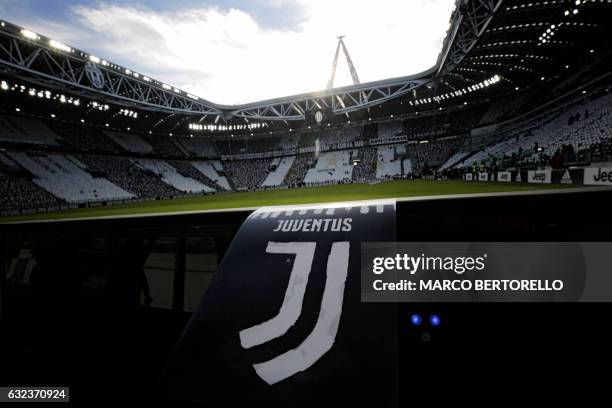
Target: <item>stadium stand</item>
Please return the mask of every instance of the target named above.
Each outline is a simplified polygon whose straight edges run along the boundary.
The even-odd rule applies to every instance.
[[[56,207],[62,203],[62,201],[34,183],[32,181],[27,173],[21,170],[19,166],[8,157],[4,153],[0,152],[0,210],[14,210],[18,211],[28,209],[36,209],[41,208]]]
[[[5,115],[0,115],[0,141],[29,144],[52,145],[59,145],[58,136],[41,122],[35,119]]]
[[[197,158],[207,158],[212,159],[218,157],[218,154],[213,144],[210,140],[203,138],[176,138],[175,141],[181,150],[184,150],[189,156]]]
[[[428,173],[432,169],[437,169],[455,152],[462,142],[462,139],[452,138],[453,139],[439,140],[425,143],[421,142],[407,146],[407,155],[411,162],[411,173],[422,175]]]
[[[190,164],[194,167],[206,177],[214,182],[218,186],[227,191],[233,191],[227,179],[224,174],[223,166],[220,161],[216,160],[212,161],[191,161]]]
[[[361,140],[361,127],[357,126],[344,128],[327,130],[323,130],[320,134],[318,138],[320,145],[322,151],[337,149],[344,149],[363,146],[363,140]]]
[[[58,197],[69,203],[81,203],[93,201],[110,201],[134,198],[135,196],[103,178],[94,177],[86,171],[87,166],[73,156],[55,155],[57,154],[43,155],[28,154],[21,152],[9,152],[8,154],[19,166],[28,171],[34,176],[33,182]]]
[[[175,168],[177,172],[185,177],[190,178],[199,182],[206,186],[205,192],[209,192],[222,191],[223,188],[207,177],[200,171],[195,167],[193,166],[192,162],[182,161],[177,160],[173,161],[168,162],[171,166]]]
[[[94,128],[85,128],[72,126],[68,127],[66,126],[56,129],[60,135],[60,143],[64,146],[74,148],[81,151],[90,152],[120,152],[124,150],[103,133]]]
[[[541,129],[540,133],[546,133],[550,135],[546,143],[541,144],[543,154],[550,156],[563,144],[572,145],[576,151],[587,150],[593,145],[598,144],[608,139],[612,136],[612,112],[610,108],[612,105],[612,95],[608,95],[584,105],[584,107],[575,107],[565,114],[560,117],[555,123]],[[563,121],[567,119],[567,123],[558,123]]]
[[[578,153],[578,159],[583,162],[585,161],[590,162],[607,162],[612,160],[612,138],[609,138],[598,143],[592,144],[589,148],[585,149],[581,149]]]
[[[483,125],[493,123],[511,115],[519,109],[527,100],[531,93],[527,93],[518,97],[514,96],[508,98],[504,98],[491,104],[490,108],[485,113],[479,121],[479,125]]]
[[[305,178],[308,171],[313,165],[315,160],[312,154],[298,154],[293,163],[286,176],[284,181],[287,186],[294,187],[303,184]]]
[[[412,162],[410,159],[406,158],[405,157],[402,161],[402,169],[403,175],[409,177],[413,177],[413,173]]]
[[[258,189],[262,184],[266,178],[272,161],[269,159],[253,159],[249,160],[234,160],[224,162],[224,167],[231,176],[236,190],[241,191],[247,190],[250,191]]]
[[[403,134],[404,132],[403,126],[402,122],[398,121],[393,121],[391,122],[384,122],[378,124],[378,128],[377,137],[383,139]]]
[[[317,137],[315,133],[313,132],[306,132],[301,134],[298,143],[298,148],[303,149],[313,149],[309,151],[314,151],[314,148],[317,142]]]
[[[61,205],[161,198],[185,195],[339,183],[368,182],[387,179],[447,176],[472,170],[474,163],[481,169],[495,170],[518,166],[550,166],[555,168],[569,162],[603,160],[612,157],[611,130],[612,126],[611,95],[600,90],[595,95],[565,98],[538,114],[520,114],[526,105],[523,99],[505,108],[503,99],[474,112],[472,117],[452,116],[453,124],[448,126],[440,119],[428,117],[302,132],[286,132],[272,136],[229,138],[146,136],[98,129],[90,126],[10,115],[0,115],[0,127],[6,136],[0,140],[10,151],[0,155],[3,198],[1,210],[57,207]],[[468,138],[469,130],[492,118],[500,119],[515,114],[520,116],[489,128],[489,133],[475,133]],[[19,141],[25,138],[35,142],[36,148],[20,147]],[[392,138],[400,135],[407,136],[403,139]]]
[[[308,170],[304,179],[304,183],[309,184],[326,184],[349,181],[352,180],[352,176],[353,166],[351,160],[352,151],[345,150],[331,152],[321,153],[316,163],[315,167]]]
[[[166,162],[161,160],[145,159],[135,159],[134,163],[138,166],[160,176],[163,182],[173,187],[178,190],[186,193],[190,193],[213,192],[213,189],[189,177],[186,177],[179,173],[176,169]]]
[[[290,133],[282,136],[280,142],[280,147],[282,151],[288,151],[293,150],[297,148],[299,143],[300,137],[298,134]]]
[[[268,174],[266,178],[261,185],[263,187],[274,187],[282,185],[284,180],[293,164],[297,156],[288,156],[281,158],[276,158],[271,162],[272,170]]]
[[[368,182],[372,181],[376,179],[377,162],[376,148],[368,147],[358,150],[358,162],[354,166],[353,171],[353,175],[352,177],[354,182]]]
[[[92,173],[99,174],[106,178],[123,189],[142,199],[151,198],[170,197],[180,195],[179,191],[171,186],[163,182],[157,175],[134,164],[130,158],[119,157],[80,155],[78,157],[80,161],[86,164]]]
[[[432,134],[447,133],[444,126],[426,118],[404,122],[400,120],[382,123],[262,137],[234,139],[177,137],[173,138],[156,135],[142,136],[75,125],[9,115],[0,115],[1,143],[13,143],[13,148],[0,156],[3,199],[2,209],[50,208],[67,203],[84,203],[172,197],[187,194],[204,194],[235,190],[239,191],[336,183],[367,182],[392,178],[408,178],[447,173],[456,169],[470,169],[475,163],[489,169],[501,169],[516,165],[557,166],[556,157],[562,156],[561,162],[604,160],[612,156],[611,131],[612,127],[611,94],[605,93],[596,97],[584,97],[560,102],[541,114],[509,121],[504,126],[492,128],[494,133],[471,137],[472,144],[460,136],[436,138]],[[508,107],[501,100],[473,117],[472,126],[519,112],[524,103],[522,99]],[[15,150],[15,143],[26,138],[41,151]],[[409,140],[399,142],[391,137],[406,134]],[[369,140],[375,137],[380,145],[368,146]],[[490,145],[478,146],[485,139]],[[259,154],[276,155],[263,158]],[[231,156],[242,156],[238,161]]]
[[[125,150],[132,153],[149,154],[153,152],[153,147],[147,142],[139,136],[135,134],[127,133],[122,133],[111,131],[104,131],[105,134]]]
[[[176,142],[174,138],[163,136],[156,135],[154,136],[150,135],[143,138],[153,147],[153,152],[160,155],[164,156],[173,157],[188,157],[188,155],[183,148],[179,147]]]
[[[612,115],[610,111],[612,100],[612,95],[607,94],[601,97],[585,102],[574,103],[559,111],[548,113],[541,117],[537,117],[520,124],[520,126],[512,125],[509,131],[505,132],[501,141],[490,144],[456,165],[460,167],[483,163],[488,164],[499,161],[513,165],[520,163],[531,163],[544,164],[564,145],[571,145],[574,152],[589,151],[591,146],[607,141],[612,135],[610,128],[612,121]]]
[[[17,176],[6,173],[0,169],[0,210],[16,210],[18,211],[27,209],[52,208],[59,205],[61,201],[34,183],[26,176]]]
[[[258,139],[240,138],[242,139],[219,139],[215,141],[215,144],[218,152],[222,155],[236,155],[254,153],[261,153],[279,151],[281,150],[280,144],[282,140],[278,137],[274,136],[265,136]]]
[[[442,171],[443,171],[454,166],[455,165],[462,162],[470,153],[471,152],[460,151],[462,152],[457,152],[455,153],[445,161],[443,165],[437,170]]]
[[[377,155],[376,178],[380,179],[391,178],[402,174],[402,159],[396,159],[396,146],[382,146],[377,148]]]

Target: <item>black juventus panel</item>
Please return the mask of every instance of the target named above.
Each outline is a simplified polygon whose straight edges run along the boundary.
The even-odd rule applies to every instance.
[[[270,405],[309,406],[339,404],[343,406],[367,403],[373,406],[393,406],[396,402],[397,311],[394,304],[360,304],[360,242],[365,241],[393,241],[395,237],[395,201],[385,201],[355,206],[349,204],[264,208],[251,214],[237,233],[197,311],[186,328],[169,364],[164,380],[169,395],[216,406]]]

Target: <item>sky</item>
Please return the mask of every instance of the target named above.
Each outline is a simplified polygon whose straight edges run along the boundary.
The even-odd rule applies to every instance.
[[[321,90],[325,88],[330,77],[338,35],[346,35],[345,42],[362,83],[388,78],[414,74],[426,70],[435,64],[448,28],[455,0],[182,0],[0,0],[0,18],[26,28],[216,103],[237,104]],[[337,70],[335,86],[350,85],[352,81],[345,58],[341,58]]]

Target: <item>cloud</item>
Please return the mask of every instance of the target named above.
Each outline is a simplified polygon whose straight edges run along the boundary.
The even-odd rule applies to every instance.
[[[217,103],[235,104],[323,89],[329,78],[337,35],[346,35],[345,41],[362,82],[412,74],[428,69],[435,63],[448,27],[453,0],[378,0],[374,2],[362,0],[275,0],[257,13],[234,2],[231,7],[194,5],[180,10],[156,10],[132,3],[126,5],[102,3],[74,6],[70,9],[71,19],[63,26],[38,19],[36,23],[42,34],[47,34],[78,48],[97,53],[102,57],[178,87]],[[267,9],[273,18],[282,18],[284,9],[303,13],[298,17],[292,15],[292,25],[260,24]],[[344,62],[340,62],[336,85],[350,84],[350,76]]]

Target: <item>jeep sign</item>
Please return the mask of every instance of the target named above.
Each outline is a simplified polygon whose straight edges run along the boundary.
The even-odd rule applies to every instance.
[[[547,184],[551,183],[551,171],[552,170],[549,169],[545,170],[532,170],[528,171],[528,182],[531,183]]]
[[[497,181],[500,182],[511,182],[512,180],[512,173],[508,171],[504,171],[502,172],[498,172],[497,175]]]
[[[595,168],[592,167],[584,169],[584,185],[612,185],[612,167],[605,167]]]

